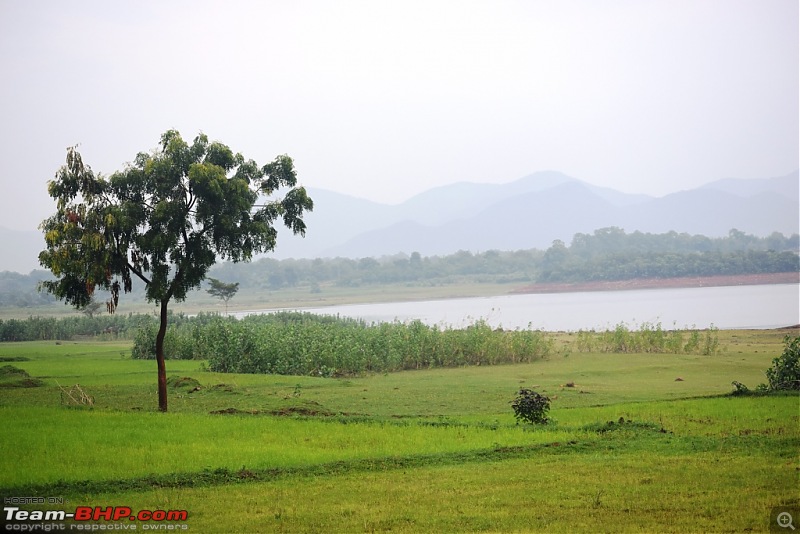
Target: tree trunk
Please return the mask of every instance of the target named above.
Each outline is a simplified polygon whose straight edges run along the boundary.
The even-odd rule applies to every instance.
[[[165,362],[164,347],[164,340],[166,332],[168,318],[167,311],[168,299],[161,300],[160,319],[160,324],[158,333],[156,339],[156,357],[158,369],[158,388],[159,410],[162,412],[167,412],[168,403],[167,400],[167,388]]]

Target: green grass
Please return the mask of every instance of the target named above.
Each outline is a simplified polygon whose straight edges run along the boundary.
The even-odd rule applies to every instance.
[[[412,371],[343,379],[206,373],[199,361],[167,361],[168,375],[193,377],[200,385],[170,389],[170,414],[156,413],[155,362],[129,359],[129,343],[0,343],[0,360],[44,381],[41,387],[0,389],[0,494],[64,496],[72,506],[129,506],[136,509],[187,509],[190,529],[196,532],[346,532],[385,531],[404,532],[767,531],[770,508],[781,504],[800,505],[800,404],[797,395],[729,397],[734,379],[754,388],[782,348],[783,331],[724,331],[719,334],[724,350],[718,355],[592,354],[570,352],[570,335],[559,335],[560,349],[547,360],[526,364]],[[535,429],[516,425],[509,405],[519,387],[532,387],[551,396],[553,424]],[[63,407],[60,386],[79,385],[94,398],[94,407]],[[238,415],[211,414],[220,411],[239,411]]]
[[[796,495],[796,466],[774,461],[771,451],[740,449],[696,452],[656,445],[648,438],[636,445],[610,450],[571,451],[568,447],[550,447],[524,458],[453,465],[442,465],[338,475],[282,478],[270,482],[184,489],[163,489],[98,496],[93,502],[123,501],[135,509],[189,509],[189,526],[203,532],[477,532],[723,532],[748,530],[766,532],[770,507]]]
[[[534,364],[467,367],[370,375],[364,377],[335,379],[295,376],[225,374],[204,372],[199,361],[171,360],[167,362],[168,376],[189,376],[198,380],[202,387],[196,392],[174,391],[170,400],[170,411],[203,413],[226,408],[267,411],[299,403],[314,403],[329,412],[367,415],[373,417],[444,417],[471,420],[511,416],[509,405],[518,387],[532,387],[552,397],[553,409],[721,394],[730,392],[733,379],[753,386],[766,380],[763,372],[780,349],[780,335],[772,334],[778,341],[770,351],[740,353],[735,346],[719,355],[589,354],[582,353],[558,354]],[[30,360],[12,364],[34,376],[43,378],[47,387],[21,391],[6,391],[0,400],[0,404],[57,406],[61,403],[58,385],[67,386],[80,383],[95,399],[97,409],[152,410],[156,408],[155,361],[128,359],[130,344],[109,342],[93,343],[74,343],[36,342],[0,344],[0,357],[24,356]],[[572,381],[576,387],[564,387]]]
[[[234,416],[212,416],[200,414],[176,414],[166,417],[159,413],[132,414],[123,412],[70,410],[56,411],[44,408],[15,408],[0,409],[0,419],[5,423],[2,444],[4,468],[0,476],[0,487],[11,487],[63,480],[70,481],[139,477],[161,473],[186,473],[211,468],[237,469],[242,467],[258,470],[304,466],[334,462],[400,456],[443,454],[495,448],[537,444],[554,440],[586,439],[589,432],[553,429],[547,432],[523,432],[513,425],[485,427],[454,425],[437,426],[363,422],[337,423],[305,418]],[[35,433],[30,431],[30,421],[35,421],[47,432]]]

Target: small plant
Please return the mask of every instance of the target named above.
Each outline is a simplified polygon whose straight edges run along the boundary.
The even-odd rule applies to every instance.
[[[732,384],[735,388],[731,395],[738,396],[749,395],[750,391],[748,387],[744,384],[738,381],[733,381]]]
[[[720,350],[718,336],[718,328],[712,324],[709,328],[705,333],[705,337],[702,350],[702,354],[707,355],[713,355],[719,353]]]
[[[520,388],[518,395],[511,403],[518,425],[520,421],[532,424],[545,424],[549,421],[547,415],[550,408],[550,399],[546,396],[527,388]]]
[[[600,489],[596,494],[593,499],[593,503],[592,503],[595,508],[598,508],[602,506],[602,504],[601,497],[604,492],[604,490]]]
[[[800,390],[800,336],[792,337],[788,335],[784,338],[785,347],[781,356],[774,358],[772,363],[772,367],[765,372],[769,383],[770,390]]]

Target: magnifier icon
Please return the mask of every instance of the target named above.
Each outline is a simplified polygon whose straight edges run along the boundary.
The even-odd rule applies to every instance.
[[[788,512],[781,512],[777,517],[777,523],[780,527],[785,528],[789,527],[793,531],[796,529],[793,525],[793,519],[792,515]]]

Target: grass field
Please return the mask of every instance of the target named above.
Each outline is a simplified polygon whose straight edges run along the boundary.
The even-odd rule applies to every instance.
[[[778,506],[800,507],[800,400],[797,395],[730,397],[734,379],[754,389],[782,347],[785,331],[719,331],[720,355],[600,354],[571,352],[572,336],[560,333],[558,351],[546,360],[528,364],[438,369],[338,378],[210,373],[201,361],[167,361],[169,376],[193,379],[170,389],[170,414],[156,413],[155,362],[129,359],[129,343],[97,342],[0,343],[0,363],[27,372],[30,387],[0,387],[0,494],[4,497],[41,496],[66,500],[66,511],[79,506],[124,506],[136,510],[188,510],[188,519],[179,523],[115,522],[122,526],[185,528],[194,532],[769,532],[771,511]],[[537,428],[516,424],[509,404],[520,387],[533,388],[552,397],[551,423]],[[62,391],[77,385],[94,400],[93,406],[69,406]],[[19,385],[23,375],[9,371],[0,386]],[[20,505],[25,510],[45,509],[40,505]],[[111,528],[115,521],[89,522]]]

